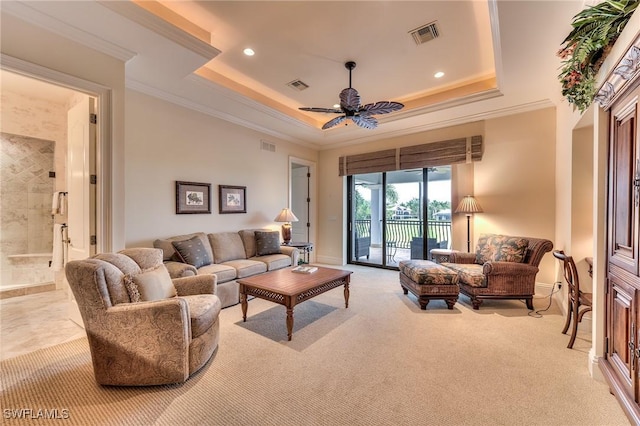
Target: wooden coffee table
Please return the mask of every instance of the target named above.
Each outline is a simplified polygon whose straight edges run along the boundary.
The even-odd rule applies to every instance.
[[[293,326],[294,322],[293,313],[294,306],[302,302],[339,286],[344,286],[345,308],[348,308],[349,286],[351,271],[319,267],[317,271],[310,274],[293,273],[291,267],[238,280],[243,317],[246,323],[247,309],[247,296],[250,295],[286,306],[287,315],[286,322],[289,342],[292,338]]]

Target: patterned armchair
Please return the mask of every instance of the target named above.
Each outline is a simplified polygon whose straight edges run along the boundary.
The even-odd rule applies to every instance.
[[[113,253],[100,254],[84,260],[72,261],[66,265],[65,272],[81,313],[90,347],[96,381],[103,385],[154,385],[184,382],[210,359],[217,347],[219,338],[219,315],[222,303],[215,294],[216,280],[215,275],[201,275],[183,278],[171,279],[163,263],[162,250],[149,248],[135,248]]]
[[[540,262],[544,254],[552,250],[553,244],[550,240],[528,237],[519,237],[490,234],[484,234],[479,238],[475,253],[453,252],[450,257],[450,261],[443,265],[458,272],[460,292],[470,297],[474,309],[479,309],[483,299],[524,299],[528,309],[533,310],[533,296],[535,292],[535,280]]]

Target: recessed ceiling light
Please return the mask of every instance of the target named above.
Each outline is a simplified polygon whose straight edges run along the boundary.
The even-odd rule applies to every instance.
[[[243,51],[245,55],[249,56],[253,56],[255,53],[253,49],[249,48],[245,48]]]
[[[440,71],[438,73],[437,71],[434,75],[435,78],[440,78],[444,76],[445,74],[444,72]]]
[[[335,104],[334,103],[333,108],[335,108],[337,109],[341,107],[340,104]]]

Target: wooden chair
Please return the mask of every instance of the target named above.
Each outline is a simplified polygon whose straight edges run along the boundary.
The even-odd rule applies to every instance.
[[[563,262],[564,278],[568,285],[568,294],[567,299],[568,303],[567,310],[567,318],[562,333],[566,334],[573,317],[573,325],[570,340],[567,347],[572,348],[576,338],[578,323],[581,322],[583,315],[592,310],[592,293],[587,293],[580,290],[579,278],[574,260],[571,256],[567,256],[562,250],[552,252],[555,257]]]

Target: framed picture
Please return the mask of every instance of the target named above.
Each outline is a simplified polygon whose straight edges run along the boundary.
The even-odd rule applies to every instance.
[[[176,181],[176,214],[199,214],[197,213],[211,214],[211,184],[194,182]]]
[[[246,187],[242,186],[237,186],[219,185],[219,214],[236,213],[246,213]]]

